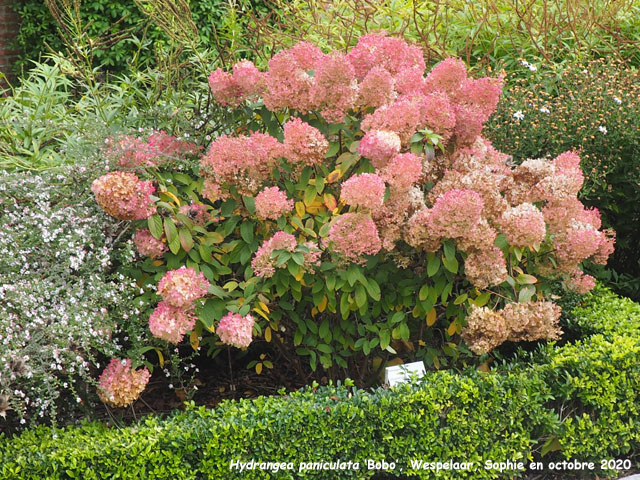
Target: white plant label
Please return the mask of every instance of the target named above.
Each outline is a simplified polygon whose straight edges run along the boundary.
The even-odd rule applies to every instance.
[[[404,383],[410,380],[410,378],[414,376],[420,378],[424,376],[426,372],[423,361],[388,367],[385,370],[385,383],[391,387],[395,386],[401,383]]]

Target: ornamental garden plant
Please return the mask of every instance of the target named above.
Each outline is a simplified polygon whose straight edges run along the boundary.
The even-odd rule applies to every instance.
[[[393,354],[424,361],[431,367],[465,364],[505,343],[562,338],[558,322],[561,312],[551,292],[559,287],[585,293],[594,287],[594,279],[582,272],[584,262],[604,264],[614,248],[615,232],[602,228],[598,209],[585,207],[576,197],[584,182],[578,154],[570,150],[552,159],[529,159],[514,167],[508,154],[496,150],[481,132],[500,99],[504,77],[471,78],[462,60],[447,58],[427,73],[421,49],[380,32],[364,35],[348,53],[326,52],[304,42],[274,54],[264,72],[245,59],[226,72],[218,68],[208,78],[214,100],[247,119],[240,129],[215,138],[206,150],[158,131],[147,136],[110,138],[103,152],[115,169],[96,179],[92,187],[97,203],[114,218],[132,223],[141,262],[132,272],[144,292],[134,300],[143,303],[150,333],[167,347],[184,344],[215,357],[226,349],[250,349],[256,337],[272,345],[280,360],[290,362],[303,379],[306,369],[333,378],[350,377],[364,385]],[[113,405],[126,406],[141,392],[149,376],[140,358],[113,360],[99,378],[100,398]],[[277,368],[268,358],[260,364]],[[195,157],[200,165],[189,167]]]

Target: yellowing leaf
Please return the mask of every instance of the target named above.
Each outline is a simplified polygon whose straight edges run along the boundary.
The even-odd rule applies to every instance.
[[[265,313],[269,314],[270,312],[269,308],[267,306],[264,302],[260,301],[258,301],[258,304]]]
[[[324,204],[327,208],[328,210],[332,210],[336,208],[337,208],[337,202],[335,198],[332,194],[328,193],[323,195]]]
[[[318,313],[318,309],[315,307],[313,307],[311,311],[312,317],[316,318],[315,317]]]
[[[302,269],[298,269],[298,271],[295,278],[297,279],[295,280],[302,283],[302,281],[304,274],[304,270]]]
[[[165,263],[161,260],[154,260],[153,262],[152,260],[152,265],[155,266],[160,266],[164,264]]]
[[[272,336],[272,331],[270,327],[267,327],[265,330],[264,337],[266,342],[271,342]]]
[[[431,326],[435,324],[437,316],[436,315],[436,311],[435,307],[433,308],[432,308],[430,312],[427,313],[426,320],[427,326]]]
[[[261,310],[257,308],[254,308],[253,311],[257,313],[261,316],[267,320],[269,320],[269,317]]]
[[[161,350],[157,348],[155,350],[158,356],[159,363],[161,368],[165,367],[164,366],[164,358]]]
[[[224,241],[224,236],[221,234],[217,232],[210,232],[206,235],[212,240],[212,243],[220,243]]]
[[[200,343],[200,339],[198,334],[196,331],[192,331],[190,335],[190,343],[195,352],[198,348]]]
[[[324,312],[326,308],[328,301],[327,296],[325,295],[320,302],[318,306],[318,311],[320,312]]]
[[[489,373],[490,371],[488,361],[485,361],[485,362],[481,364],[478,366],[478,370],[485,373]]]
[[[255,370],[257,374],[261,374],[263,366],[264,365],[260,362],[256,364],[255,369]]]
[[[447,330],[447,333],[451,336],[452,336],[456,333],[457,327],[457,322],[454,320],[450,325]]]
[[[173,199],[177,206],[180,206],[181,204],[180,200],[172,193],[168,191],[161,192],[168,196],[172,199]]]
[[[326,183],[333,183],[339,179],[341,178],[342,174],[341,170],[339,168],[334,170],[328,175],[326,179]]]
[[[238,287],[239,284],[235,281],[229,281],[222,287],[226,290],[230,292],[234,290]]]
[[[299,201],[295,203],[295,208],[296,214],[300,217],[302,217],[305,213],[305,206],[303,202]]]

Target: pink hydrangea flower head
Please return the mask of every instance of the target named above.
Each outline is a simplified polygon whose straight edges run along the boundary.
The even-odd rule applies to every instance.
[[[543,213],[531,203],[523,203],[515,207],[511,207],[506,210],[499,221],[502,233],[506,235],[509,244],[516,247],[529,247],[543,242],[546,235],[546,227]]]
[[[150,148],[160,156],[160,161],[161,163],[168,158],[172,157],[176,157],[187,154],[194,154],[200,151],[201,147],[189,141],[179,139],[174,136],[168,134],[163,130],[153,131],[148,137],[147,142]]]
[[[364,78],[359,86],[357,104],[363,107],[372,107],[376,108],[389,103],[394,100],[395,95],[394,88],[394,80],[391,74],[385,69],[379,66],[371,69]]]
[[[405,241],[412,247],[430,252],[435,252],[440,249],[442,239],[437,231],[432,227],[432,209],[427,208],[423,208],[414,213],[409,219],[404,236]]]
[[[526,202],[531,203],[538,202],[543,200],[541,193],[537,187],[540,182],[547,177],[555,175],[555,168],[551,162],[541,159],[530,159],[523,162],[512,170],[512,176],[513,181],[507,191],[507,197],[511,203],[515,204]]]
[[[291,252],[294,251],[297,245],[297,241],[294,235],[284,232],[280,231],[275,233],[274,236],[270,240],[270,245],[272,248],[272,250],[286,250]]]
[[[395,189],[399,191],[407,191],[418,181],[422,174],[423,167],[421,158],[412,153],[404,153],[392,157],[388,164],[382,171],[382,176],[386,182],[390,184]]]
[[[558,172],[566,172],[581,171],[580,162],[581,162],[580,158],[576,152],[570,151],[559,155],[552,162]]]
[[[418,47],[409,45],[402,39],[387,36],[386,32],[380,31],[367,34],[360,37],[357,44],[347,55],[347,60],[354,67],[358,80],[362,80],[373,67],[381,66],[394,76],[403,70],[413,67],[421,68],[424,72],[425,66],[422,50]]]
[[[275,233],[271,239],[264,241],[262,245],[256,253],[252,261],[251,266],[256,276],[267,278],[272,277],[275,272],[275,268],[284,268],[286,264],[276,266],[276,260],[271,258],[272,253],[276,250],[285,250],[292,252],[297,248],[297,241],[294,235],[280,231]]]
[[[555,248],[557,258],[562,264],[569,265],[575,265],[597,253],[599,246],[603,240],[604,234],[596,230],[590,225],[581,223],[574,220],[566,232],[556,237]]]
[[[103,209],[107,213],[115,218],[122,220],[136,220],[148,218],[155,212],[155,208],[150,198],[155,189],[150,181],[142,181],[132,172],[115,171],[106,174],[93,181],[91,187],[97,202]]]
[[[292,163],[312,166],[322,164],[329,147],[329,143],[319,130],[298,118],[292,118],[284,124],[284,156]]]
[[[509,332],[505,319],[501,314],[485,307],[473,308],[471,314],[466,317],[466,326],[463,330],[461,336],[465,342],[473,352],[479,355],[489,352],[504,342],[508,338]]]
[[[252,62],[246,59],[236,63],[233,67],[232,82],[239,87],[243,94],[243,96],[250,97],[263,94],[264,88],[264,76]]]
[[[425,79],[425,93],[430,93],[436,91],[441,91],[452,97],[454,97],[464,85],[467,79],[467,68],[463,61],[459,59],[450,57],[441,62],[432,69]]]
[[[601,232],[601,236],[597,251],[596,252],[593,257],[593,261],[597,264],[606,265],[609,258],[614,252],[615,250],[616,232],[611,229],[606,229]]]
[[[537,302],[514,303],[510,303],[500,312],[507,322],[510,332],[508,340],[517,342],[522,341],[533,341],[541,339],[559,339],[563,331],[558,326],[561,313],[561,308],[553,303],[548,301],[535,301]]]
[[[224,106],[237,107],[247,98],[240,87],[234,80],[232,75],[219,68],[211,73],[208,80],[213,96],[217,102]]]
[[[466,277],[476,288],[483,289],[493,285],[499,285],[507,279],[508,275],[506,264],[502,251],[494,245],[486,249],[470,253],[465,260],[464,264]]]
[[[443,137],[442,141],[446,143],[452,135],[456,124],[456,111],[446,94],[439,92],[435,92],[419,98],[420,109],[422,118],[421,124],[422,124],[435,133]]]
[[[211,144],[208,152],[201,160],[202,166],[208,168],[219,177],[226,180],[231,180],[243,170],[248,162],[246,159],[247,137],[240,137],[222,136],[215,139]]]
[[[212,202],[223,199],[228,198],[229,192],[225,191],[222,187],[217,179],[212,177],[205,177],[203,184],[202,195],[206,198]]]
[[[419,97],[403,97],[391,103],[378,108],[373,113],[366,115],[361,123],[361,127],[364,132],[368,132],[372,130],[381,130],[395,132],[400,138],[402,144],[407,145],[415,132],[423,124],[423,120],[422,106]]]
[[[483,201],[481,196],[476,192],[472,190],[460,189],[454,189],[446,192],[438,197],[433,206],[431,214],[431,225],[440,237],[447,238],[453,238],[464,237],[466,233],[472,230],[480,222],[483,209]]]
[[[376,174],[364,173],[362,174],[354,175],[342,184],[340,197],[347,205],[361,207],[371,210],[375,210],[383,204],[386,187],[384,182],[381,177]]]
[[[154,237],[148,229],[141,229],[143,230],[138,230],[134,236],[134,243],[136,246],[137,250],[141,255],[148,256],[151,258],[160,258],[168,249],[167,245],[162,241]]]
[[[374,167],[379,168],[383,168],[391,158],[400,152],[401,146],[400,137],[395,133],[391,131],[381,130],[369,130],[361,140],[358,149],[360,154],[365,157],[370,159]]]
[[[107,139],[105,147],[101,153],[110,160],[115,160],[120,167],[127,168],[152,167],[157,165],[156,156],[145,141],[136,137],[126,135],[116,139],[111,137]]]
[[[498,104],[501,95],[504,82],[502,76],[496,78],[486,77],[475,79],[470,78],[463,82],[462,87],[456,95],[455,100],[458,103],[471,105],[478,109],[487,118],[494,112]]]
[[[363,263],[365,260],[364,255],[374,255],[380,251],[381,247],[381,243],[376,225],[369,215],[361,213],[346,213],[338,217],[329,230],[328,241],[331,249],[345,258],[355,263]]]
[[[195,313],[180,307],[176,307],[165,301],[160,301],[157,306],[150,316],[149,321],[149,327],[152,334],[156,337],[175,344],[179,343],[183,338],[186,333],[194,328],[196,321]]]
[[[583,224],[590,225],[597,231],[601,226],[600,213],[595,209],[586,209],[582,203],[576,198],[571,198],[562,202],[551,202],[546,204],[542,209],[545,220],[549,227],[549,231],[555,234],[565,232],[571,225],[575,221]]]
[[[470,252],[478,250],[485,250],[492,247],[497,237],[498,233],[488,222],[485,218],[482,218],[479,223],[460,238],[456,239],[456,245],[459,250],[466,252]]]
[[[584,183],[584,176],[580,166],[580,157],[574,152],[565,152],[549,163],[549,174],[540,180],[533,188],[532,194],[538,199],[554,203],[562,203],[570,201],[576,197],[580,191]]]
[[[458,104],[454,106],[456,122],[454,130],[455,138],[455,142],[458,147],[462,147],[472,145],[481,134],[484,124],[489,118],[479,109],[472,105],[462,105]]]
[[[196,299],[204,297],[208,292],[210,285],[209,281],[205,278],[202,272],[197,273],[193,267],[187,267],[183,266],[178,269],[169,271],[163,276],[158,285],[158,292],[166,302],[175,307],[189,309],[193,304]]]
[[[571,274],[569,278],[566,283],[567,287],[571,290],[578,293],[583,294],[587,293],[592,290],[595,286],[595,278],[589,275],[585,275],[580,269],[576,268]]]
[[[295,61],[298,67],[308,72],[315,69],[316,67],[326,56],[318,47],[308,42],[299,42],[287,50]]]
[[[309,249],[309,252],[303,252],[304,260],[304,265],[306,269],[310,269],[321,265],[320,256],[321,258],[322,251],[315,243],[311,241],[307,241],[302,244]]]
[[[350,63],[346,60],[345,55],[334,52],[330,55],[324,56],[316,66],[313,85],[311,89],[311,100],[315,107],[320,110],[321,115],[328,123],[339,123],[343,122],[347,112],[354,107],[357,95],[357,83],[354,70]]]
[[[553,176],[549,176],[540,181],[533,189],[535,195],[541,199],[550,202],[563,202],[575,198],[582,188],[584,181],[584,177],[581,170],[573,170],[571,171],[556,171]]]
[[[302,61],[301,51],[309,49],[299,45],[292,49],[280,51],[269,60],[269,69],[265,76],[265,90],[263,94],[264,105],[273,112],[284,108],[291,108],[305,114],[314,107],[311,98],[311,90],[315,79],[308,74],[312,68],[306,68],[313,65],[307,64],[307,60]]]
[[[576,220],[583,223],[588,224],[598,230],[601,228],[602,224],[601,219],[601,215],[599,211],[596,207],[589,207],[591,208],[581,208],[576,214]],[[579,202],[580,206],[582,206],[581,202]]]
[[[276,220],[287,212],[292,210],[294,205],[293,200],[288,199],[286,193],[280,190],[277,186],[263,189],[256,197],[255,200],[256,213],[263,219],[269,219]]]
[[[111,138],[107,139],[106,146],[102,153],[108,158],[116,161],[120,167],[131,168],[150,167],[154,167],[165,163],[172,158],[178,157],[187,154],[193,154],[199,151],[201,148],[191,142],[183,141],[161,130],[152,132],[146,140],[140,138],[129,136],[124,136],[117,139]]]
[[[263,182],[267,180],[272,170],[278,163],[279,159],[284,156],[284,146],[277,139],[266,134],[256,132],[249,136],[233,137],[223,136],[218,138],[212,143],[208,152],[201,159],[201,164],[207,172],[212,173],[218,180],[218,185],[222,182],[237,186],[242,194],[252,195],[256,193]]]
[[[130,359],[112,359],[99,377],[98,382],[98,395],[101,401],[113,407],[127,407],[137,400],[149,381],[151,375],[146,367],[136,370],[132,369],[132,363]]]
[[[425,88],[424,69],[417,66],[414,67],[403,69],[395,76],[395,91],[400,95],[409,95],[422,94]]]
[[[251,315],[242,316],[236,313],[227,313],[220,321],[216,329],[216,332],[224,344],[230,345],[241,349],[245,349],[252,343],[253,328],[255,321]]]

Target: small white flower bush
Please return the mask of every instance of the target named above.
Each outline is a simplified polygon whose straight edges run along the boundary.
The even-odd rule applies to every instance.
[[[62,407],[67,410],[90,403],[95,396],[95,370],[104,368],[98,356],[118,357],[125,348],[142,341],[143,329],[136,331],[137,313],[132,300],[138,290],[132,280],[112,271],[114,263],[131,261],[134,257],[132,241],[124,242],[124,248],[113,249],[112,244],[119,233],[116,222],[104,215],[90,198],[90,193],[86,179],[89,173],[78,167],[52,173],[33,174],[0,172],[0,309],[0,417],[0,426],[23,424],[55,419],[60,416]]]

